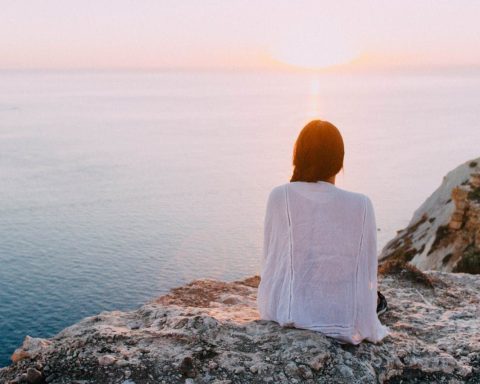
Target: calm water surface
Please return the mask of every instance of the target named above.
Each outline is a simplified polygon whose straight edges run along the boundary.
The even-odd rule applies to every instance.
[[[86,316],[111,309],[134,309],[142,303],[192,279],[206,277],[232,280],[259,272],[265,202],[272,187],[287,182],[291,174],[291,149],[299,131],[310,118],[320,117],[337,125],[344,136],[346,148],[345,171],[336,178],[339,187],[369,194],[376,208],[379,249],[402,227],[407,224],[415,208],[440,184],[443,175],[458,164],[480,155],[480,75],[315,75],[309,74],[148,72],[4,72],[0,75],[0,366],[7,364],[10,355],[26,336],[47,337]]]

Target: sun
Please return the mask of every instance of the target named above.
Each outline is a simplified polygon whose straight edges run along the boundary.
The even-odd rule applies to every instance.
[[[351,62],[359,56],[358,51],[345,35],[331,30],[327,32],[318,30],[314,28],[307,29],[304,28],[291,31],[285,33],[272,44],[269,50],[270,56],[276,61],[293,66],[308,69],[318,70],[332,67]]]

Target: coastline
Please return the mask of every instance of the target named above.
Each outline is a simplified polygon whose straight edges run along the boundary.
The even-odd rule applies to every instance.
[[[259,319],[256,302],[257,288],[261,278],[257,275],[231,282],[208,279],[200,279],[176,288],[132,311],[112,311],[85,318],[48,339],[26,337],[22,345],[12,355],[12,365],[0,369],[0,383],[20,384],[65,383],[190,383],[312,383],[320,381],[326,383],[398,383],[404,381],[423,382],[480,383],[480,275],[445,271],[422,271],[415,267],[415,255],[422,257],[425,246],[412,247],[412,238],[431,243],[427,234],[438,234],[438,228],[448,228],[448,236],[442,235],[442,246],[465,245],[460,239],[469,239],[467,248],[477,243],[480,182],[480,158],[465,163],[448,173],[442,184],[414,214],[410,225],[383,249],[392,253],[379,263],[379,288],[388,299],[389,309],[379,320],[390,329],[390,334],[378,344],[363,342],[357,346],[343,344],[320,333],[302,329],[281,327],[278,323]],[[459,249],[460,261],[466,250]],[[458,200],[457,195],[461,192],[464,199]]]
[[[393,332],[378,344],[364,342],[357,346],[344,345],[317,332],[292,328],[283,328],[274,322],[259,319],[255,304],[259,276],[252,276],[241,281],[225,282],[209,279],[201,279],[173,289],[167,294],[149,302],[137,310],[125,312],[117,311],[105,312],[86,318],[49,339],[26,338],[24,345],[13,354],[14,364],[0,370],[1,383],[122,383],[126,384],[155,383],[315,383],[397,383],[407,379],[419,382],[441,381],[474,383],[480,380],[480,341],[477,331],[480,327],[480,276],[460,273],[423,272],[395,264],[382,269],[379,281],[380,288],[388,298],[390,309],[380,319]]]

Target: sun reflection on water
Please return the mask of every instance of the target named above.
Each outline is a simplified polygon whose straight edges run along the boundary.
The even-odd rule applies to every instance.
[[[311,120],[316,119],[320,119],[322,110],[321,109],[321,85],[319,77],[315,77],[310,81],[309,88],[307,104],[307,112],[306,110],[307,119]]]

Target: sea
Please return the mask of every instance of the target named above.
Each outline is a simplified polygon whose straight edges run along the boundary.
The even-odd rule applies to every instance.
[[[439,186],[444,175],[459,164],[480,156],[480,73],[473,71],[426,72],[336,73],[245,71],[23,71],[0,70],[0,367],[9,364],[12,351],[21,344],[25,336],[49,337],[87,316],[110,310],[132,310],[175,287],[197,278],[239,279],[259,272],[266,198],[273,187],[288,182],[292,172],[292,147],[301,128],[312,119],[328,120],[338,127],[345,141],[345,166],[336,179],[337,187],[367,194],[374,204],[377,226],[378,251],[408,222],[416,208]]]

